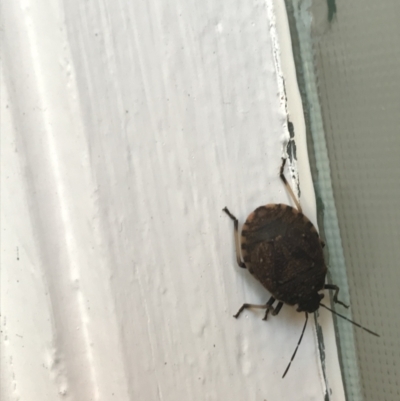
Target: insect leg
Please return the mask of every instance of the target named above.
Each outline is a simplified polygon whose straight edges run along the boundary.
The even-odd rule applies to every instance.
[[[271,296],[266,305],[266,310],[265,315],[263,319],[263,320],[267,320],[268,315],[270,310],[271,310],[275,311],[274,310],[273,306],[272,306],[275,301],[275,298]]]
[[[324,287],[324,289],[330,290],[334,290],[335,292],[333,298],[334,303],[338,303],[347,308],[350,306],[345,304],[339,300],[338,299],[339,288],[337,285],[331,284],[325,284]]]
[[[279,301],[281,302],[278,302],[278,304],[274,309],[272,312],[273,316],[276,316],[280,311],[283,305],[283,302]]]
[[[302,212],[302,210],[301,206],[292,189],[287,181],[285,176],[284,173],[284,169],[286,161],[286,159],[283,159],[280,171],[280,177],[284,184],[290,196],[294,202],[299,212]]]
[[[240,241],[238,229],[238,220],[235,216],[231,214],[229,210],[228,210],[226,206],[223,210],[233,221],[234,223],[235,247],[236,251],[236,256],[238,265],[242,268],[246,268],[246,267],[245,263],[241,260],[240,251]]]
[[[247,303],[243,304],[239,310],[234,316],[237,319],[244,309],[252,308],[261,309],[267,309],[266,316],[269,309],[274,310],[273,306],[271,305],[275,302],[275,298],[271,297],[268,302],[264,305],[248,304]]]

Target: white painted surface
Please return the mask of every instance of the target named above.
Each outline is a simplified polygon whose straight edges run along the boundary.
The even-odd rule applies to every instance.
[[[266,323],[261,320],[262,314],[248,311],[237,321],[231,317],[244,301],[265,303],[269,295],[249,274],[236,266],[231,222],[220,210],[227,205],[242,222],[255,207],[266,203],[290,201],[278,177],[284,142],[288,139],[285,110],[274,60],[270,29],[274,30],[271,2],[200,2],[186,1],[158,2],[15,1],[3,5],[5,27],[2,78],[2,241],[1,312],[2,346],[2,400],[199,400],[323,400],[324,391],[313,327],[310,323],[291,369],[285,380],[280,379],[296,344],[305,318],[289,307]]]

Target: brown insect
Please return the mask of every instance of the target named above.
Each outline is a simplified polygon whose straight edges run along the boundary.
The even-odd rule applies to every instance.
[[[333,301],[348,308],[345,304],[338,299],[339,287],[333,284],[325,284],[327,269],[324,259],[323,251],[324,243],[321,239],[315,227],[303,213],[299,201],[295,196],[284,175],[284,170],[286,159],[284,159],[280,171],[280,177],[295,204],[296,208],[283,204],[269,204],[260,207],[250,214],[243,226],[239,237],[237,218],[225,207],[223,211],[234,221],[234,228],[237,264],[242,268],[246,268],[272,295],[265,305],[243,304],[235,316],[237,319],[243,310],[249,308],[266,309],[263,320],[267,320],[268,314],[277,315],[281,309],[284,303],[292,306],[297,305],[297,312],[305,312],[306,320],[299,341],[288,365],[282,377],[286,375],[300,345],[308,320],[308,313],[313,313],[321,306],[359,327],[374,335],[379,337],[379,335],[338,313],[332,310],[320,302],[324,298],[324,294],[320,294],[320,290],[334,290]]]

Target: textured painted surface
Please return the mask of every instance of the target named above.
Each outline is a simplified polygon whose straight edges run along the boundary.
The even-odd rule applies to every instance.
[[[237,321],[231,317],[243,301],[266,302],[269,294],[235,263],[231,222],[220,210],[228,205],[242,222],[255,207],[270,202],[290,203],[278,175],[283,146],[288,137],[273,38],[272,2],[92,2],[50,1],[45,4],[23,0],[10,2],[3,8],[5,27],[2,78],[2,266],[1,287],[2,373],[1,396],[3,400],[174,400],[178,399],[235,400],[323,400],[324,392],[313,325],[309,325],[295,361],[285,381],[281,379],[302,328],[304,316],[285,306],[279,316],[265,323],[257,312],[248,312]],[[304,203],[304,210],[312,210],[313,200]]]

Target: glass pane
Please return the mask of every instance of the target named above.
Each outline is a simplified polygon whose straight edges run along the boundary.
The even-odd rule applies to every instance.
[[[381,337],[377,338],[338,320],[338,336],[344,380],[348,400],[391,401],[400,399],[400,328],[399,319],[400,249],[399,245],[400,211],[397,202],[400,198],[400,5],[397,0],[378,2],[372,0],[334,1],[307,1],[287,0],[297,70],[308,120],[310,154],[314,154],[314,176],[324,210],[323,221],[328,242],[332,279],[344,289],[342,297],[346,301],[348,287],[351,304],[351,318],[380,333]],[[331,191],[333,204],[328,204]],[[325,180],[327,170],[329,185]]]

